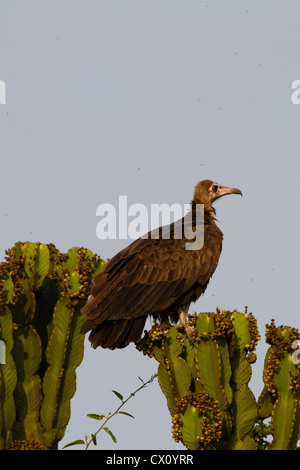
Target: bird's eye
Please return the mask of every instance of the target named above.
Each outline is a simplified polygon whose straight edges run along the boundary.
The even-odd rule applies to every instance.
[[[218,185],[213,185],[212,188],[213,191],[216,192],[217,192],[218,189]]]

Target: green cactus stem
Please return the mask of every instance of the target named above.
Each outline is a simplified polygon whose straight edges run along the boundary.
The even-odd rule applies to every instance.
[[[0,364],[0,395],[1,399],[0,430],[0,449],[34,448],[39,449],[54,449],[63,436],[70,417],[70,401],[76,390],[76,369],[82,360],[84,336],[79,333],[83,320],[80,310],[88,296],[92,285],[93,276],[103,268],[104,262],[90,251],[84,248],[72,248],[64,255],[51,244],[47,245],[39,243],[19,242],[6,252],[6,261],[0,264],[0,339],[5,345],[5,364]]]
[[[292,357],[292,343],[300,338],[299,330],[286,326],[276,327],[273,319],[270,325],[266,325],[266,339],[270,346],[268,351],[267,351],[263,376],[266,390],[264,399],[266,399],[266,395],[273,405],[271,413],[271,425],[273,440],[270,444],[269,448],[275,450],[295,450],[300,436],[300,364],[294,364]]]
[[[266,340],[271,345],[266,356],[264,371],[264,388],[257,402],[249,386],[252,373],[252,365],[256,360],[255,349],[260,338],[255,317],[247,311],[247,306],[244,313],[225,310],[189,316],[189,324],[193,329],[191,343],[187,336],[168,324],[160,325],[155,322],[152,329],[146,333],[137,346],[139,350],[158,361],[158,381],[165,396],[172,419],[172,434],[175,441],[182,442],[189,450],[208,449],[253,450],[268,447],[265,440],[261,440],[261,431],[269,428],[262,420],[271,418],[271,430],[274,440],[268,445],[269,449],[296,449],[300,436],[300,366],[292,363],[291,344],[300,337],[298,330],[287,327],[276,328],[273,322],[266,327]],[[255,433],[255,425],[260,432]]]

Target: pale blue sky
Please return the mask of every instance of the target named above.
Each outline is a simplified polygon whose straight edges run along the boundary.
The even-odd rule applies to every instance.
[[[189,203],[198,180],[210,178],[224,185],[240,187],[244,198],[232,196],[216,202],[218,223],[224,234],[224,244],[219,266],[205,294],[190,311],[214,311],[216,307],[242,310],[246,304],[257,318],[262,338],[251,386],[257,397],[262,388],[262,365],[265,352],[264,325],[274,317],[276,323],[299,327],[299,240],[300,106],[292,103],[292,81],[300,79],[299,48],[300,1],[256,0],[249,1],[133,0],[74,0],[14,1],[2,0],[0,7],[0,79],[6,82],[7,104],[0,105],[1,179],[1,255],[18,240],[54,243],[63,253],[73,246],[86,246],[106,259],[126,245],[126,240],[99,241],[96,236],[96,207],[103,202],[117,204],[119,195],[127,195],[129,203]],[[121,351],[92,350],[86,340],[85,356],[77,375],[77,391],[71,403],[72,415],[63,444],[96,430],[97,422],[87,418],[86,413],[108,413],[120,404],[111,389],[119,390],[125,397],[140,385],[138,375],[146,381],[156,371],[157,363],[142,356],[133,345]],[[171,438],[171,421],[165,399],[156,382],[132,399],[126,408],[136,419],[118,416],[109,425],[119,441],[115,445],[107,434],[99,441],[99,449],[181,449]]]

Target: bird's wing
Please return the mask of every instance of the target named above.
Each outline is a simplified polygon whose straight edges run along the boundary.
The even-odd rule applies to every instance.
[[[104,270],[95,276],[92,294],[82,312],[87,316],[86,331],[107,320],[118,320],[128,318],[135,318],[161,312],[168,308],[199,280],[201,284],[206,284],[213,272],[212,267],[214,263],[214,254],[210,248],[205,246],[200,251],[186,250],[184,239],[144,239],[139,239],[120,252],[108,262]]]

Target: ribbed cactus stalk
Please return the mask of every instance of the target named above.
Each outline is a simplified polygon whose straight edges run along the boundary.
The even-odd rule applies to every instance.
[[[60,253],[54,246],[38,243],[18,242],[6,254],[6,261],[0,264],[0,340],[5,346],[5,358],[0,359],[0,449],[35,448],[56,448],[58,441],[62,439],[70,416],[70,401],[75,392],[76,386],[75,370],[82,360],[84,336],[79,333],[84,320],[80,311],[90,291],[93,276],[102,269],[104,262],[90,251],[83,248],[72,248],[65,254]]]
[[[186,335],[167,324],[155,324],[139,343],[138,348],[159,362],[158,373],[158,381],[165,396],[172,419],[172,433],[176,442],[181,441],[189,450],[204,449],[257,449],[258,445],[253,431],[256,423],[271,416],[273,439],[268,448],[296,448],[300,435],[299,421],[300,375],[300,367],[291,362],[291,342],[299,338],[299,333],[296,329],[282,328],[276,329],[273,324],[267,328],[267,340],[271,345],[266,361],[264,373],[265,389],[257,402],[248,385],[252,374],[251,364],[256,361],[255,350],[259,337],[256,320],[247,310],[243,313],[226,311],[189,316],[189,323],[193,328],[193,342],[189,341]]]
[[[300,364],[294,363],[292,355],[293,352],[292,345],[294,341],[300,338],[298,330],[287,326],[276,327],[273,319],[270,325],[266,325],[266,341],[270,346],[266,355],[263,377],[265,385],[264,389],[259,400],[259,408],[260,416],[265,417],[265,414],[271,415],[271,425],[273,440],[268,448],[276,450],[293,450],[297,448],[297,443],[300,437]]]

